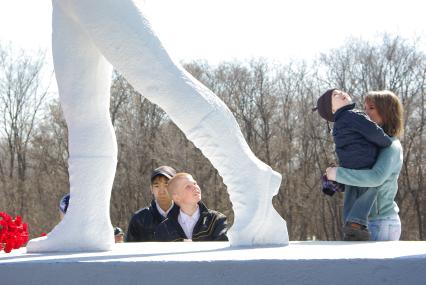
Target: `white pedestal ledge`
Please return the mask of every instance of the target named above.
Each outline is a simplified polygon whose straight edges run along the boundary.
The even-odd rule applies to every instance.
[[[243,285],[254,284],[367,284],[425,284],[426,276],[426,242],[403,241],[395,242],[329,242],[313,241],[299,242],[295,241],[284,247],[254,248],[238,248],[230,247],[228,242],[172,243],[134,243],[116,244],[114,250],[109,252],[27,254],[25,248],[15,250],[8,254],[0,252],[0,284],[37,284],[48,285],[89,284],[94,285],[121,284],[183,284],[187,285],[222,284]]]

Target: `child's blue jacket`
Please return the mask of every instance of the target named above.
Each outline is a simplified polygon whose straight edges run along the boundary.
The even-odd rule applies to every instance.
[[[364,112],[354,109],[356,104],[349,104],[337,110],[334,115],[333,135],[336,153],[339,160],[339,166],[352,169],[367,169],[373,167],[380,149],[391,145],[392,141],[377,124],[370,120]]]

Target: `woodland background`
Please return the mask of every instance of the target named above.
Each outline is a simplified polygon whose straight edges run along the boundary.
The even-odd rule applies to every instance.
[[[392,90],[399,96],[405,108],[405,132],[401,139],[404,150],[404,164],[399,180],[399,190],[396,200],[400,208],[403,228],[401,240],[426,240],[426,161],[425,144],[426,54],[419,50],[416,41],[384,35],[375,43],[351,38],[341,47],[322,54],[310,61],[292,61],[285,64],[279,64],[260,58],[242,62],[232,61],[213,66],[203,61],[182,63],[188,72],[215,92],[229,107],[237,119],[247,141],[256,155],[284,176],[279,194],[273,200],[275,207],[286,220],[291,240],[341,240],[342,195],[326,196],[320,190],[320,176],[328,164],[335,161],[333,141],[324,121],[311,111],[317,99],[325,90],[334,87],[346,90],[358,103],[358,108],[362,108],[363,95],[370,90]],[[59,221],[58,200],[69,191],[67,164],[67,130],[57,98],[49,95],[49,86],[43,83],[46,66],[44,52],[30,54],[0,43],[0,210],[13,215],[21,215],[28,224],[32,238],[51,230]],[[118,73],[114,73],[111,89],[111,116],[117,136],[119,149],[117,170],[111,198],[111,216],[113,224],[126,229],[132,213],[150,203],[149,176],[151,171],[162,164],[170,165],[181,171],[192,173],[202,188],[203,199],[208,206],[224,213],[233,221],[232,206],[221,178],[205,157],[193,145],[158,106],[152,104],[141,95]]]

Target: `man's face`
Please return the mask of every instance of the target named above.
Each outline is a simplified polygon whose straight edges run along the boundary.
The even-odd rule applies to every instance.
[[[352,101],[351,97],[347,93],[340,90],[334,90],[331,97],[332,101],[332,109],[333,113],[335,112],[342,107],[348,105],[352,103]]]
[[[179,179],[177,187],[176,198],[177,198],[176,202],[179,204],[194,205],[198,203],[201,199],[201,190],[199,186],[192,176],[186,176]]]
[[[167,204],[171,203],[171,198],[168,193],[167,190],[167,186],[169,179],[164,176],[160,175],[156,176],[151,184],[151,190],[153,194],[156,201],[160,204]]]

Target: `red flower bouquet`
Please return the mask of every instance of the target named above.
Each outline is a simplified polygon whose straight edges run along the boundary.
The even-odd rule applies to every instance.
[[[28,242],[29,237],[28,232],[28,227],[26,223],[22,223],[22,220],[20,216],[18,216],[13,220],[8,214],[4,212],[0,212],[0,251],[3,250],[7,253],[11,252],[12,249],[17,249],[24,245]]]

